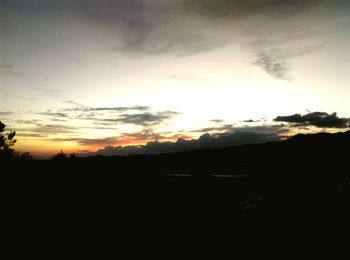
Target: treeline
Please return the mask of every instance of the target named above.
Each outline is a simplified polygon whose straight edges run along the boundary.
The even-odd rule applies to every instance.
[[[33,160],[33,156],[28,152],[26,152],[22,153],[17,151],[13,148],[17,141],[15,138],[16,134],[16,131],[11,131],[7,132],[6,129],[6,125],[2,122],[0,120],[0,161],[11,161],[18,160],[22,161],[27,160]],[[52,157],[52,160],[58,161],[69,160],[74,160],[78,157],[74,154],[67,155],[61,150],[62,151]]]

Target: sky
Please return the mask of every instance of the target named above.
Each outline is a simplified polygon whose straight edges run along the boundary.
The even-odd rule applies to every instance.
[[[62,149],[68,153],[87,154],[122,154],[167,152],[280,140],[297,133],[332,132],[348,130],[350,125],[349,51],[350,41],[350,0],[115,0],[0,0],[0,120],[6,124],[8,130],[15,130],[17,139],[16,149],[40,157],[51,156]]]

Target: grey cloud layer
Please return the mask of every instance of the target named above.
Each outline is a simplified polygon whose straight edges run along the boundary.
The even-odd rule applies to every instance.
[[[255,58],[252,64],[259,66],[272,76],[279,79],[290,79],[288,57],[280,51],[276,51],[281,43],[291,42],[308,38],[317,27],[331,19],[335,19],[350,12],[350,1],[338,0],[329,1],[323,0],[296,0],[292,1],[280,0],[123,0],[46,0],[31,0],[25,1],[13,0],[0,2],[0,9],[15,12],[23,9],[36,15],[50,13],[57,16],[58,20],[70,16],[81,19],[88,28],[98,26],[99,30],[108,34],[108,40],[102,48],[115,51],[119,53],[156,54],[165,54],[188,55],[217,48],[232,44],[249,45],[252,41],[270,39],[269,47],[261,51],[250,50]],[[56,93],[46,93],[52,95]]]

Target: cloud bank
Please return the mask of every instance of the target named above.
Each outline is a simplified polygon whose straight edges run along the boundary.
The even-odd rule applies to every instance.
[[[107,146],[104,148],[92,153],[79,154],[82,156],[90,156],[101,155],[105,156],[122,155],[122,156],[138,154],[152,154],[167,153],[188,151],[202,149],[206,149],[223,147],[254,143],[260,143],[278,141],[283,139],[279,134],[284,132],[283,127],[243,127],[241,128],[237,128],[229,132],[223,133],[209,134],[207,133],[202,135],[197,139],[187,140],[183,138],[179,138],[176,142],[163,142],[153,141],[149,142],[144,145],[120,146]]]

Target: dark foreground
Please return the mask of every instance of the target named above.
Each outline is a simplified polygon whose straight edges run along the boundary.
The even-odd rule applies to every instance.
[[[32,219],[50,221],[57,226],[70,224],[91,226],[93,224],[111,228],[111,226],[148,226],[151,230],[153,225],[162,225],[166,231],[177,224],[225,226],[247,220],[256,225],[264,225],[266,219],[273,220],[290,219],[304,221],[312,221],[330,216],[339,220],[347,218],[350,207],[350,177],[348,152],[350,143],[350,132],[331,135],[325,134],[294,137],[284,142],[264,144],[171,154],[122,157],[96,157],[83,159],[56,161],[34,161],[2,163],[1,176],[1,215],[10,215],[22,223]]]

